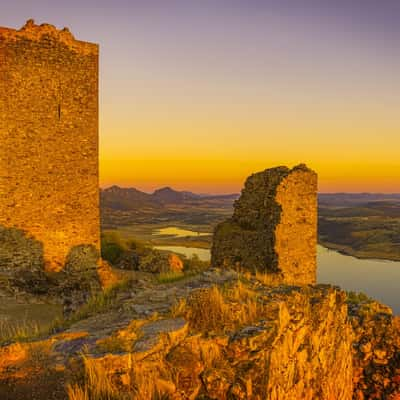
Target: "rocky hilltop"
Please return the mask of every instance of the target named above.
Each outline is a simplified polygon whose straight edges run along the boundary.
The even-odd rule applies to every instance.
[[[399,321],[393,318],[389,309],[373,301],[350,298],[343,292],[327,285],[305,286],[273,286],[263,283],[260,276],[242,275],[228,269],[218,270],[214,269],[179,282],[155,285],[150,279],[131,280],[110,293],[107,307],[89,309],[50,337],[19,343],[11,343],[0,348],[0,398],[5,400],[54,399],[199,399],[272,399],[276,400],[321,399],[397,399],[400,394],[399,381],[400,336]],[[87,397],[75,397],[81,393],[87,393]]]
[[[118,391],[121,398],[151,399],[158,394],[173,399],[333,399],[352,399],[352,333],[348,320],[345,294],[329,287],[270,287],[251,277],[241,277],[233,271],[212,270],[180,284],[153,286],[148,283],[142,287],[131,284],[118,293],[118,299],[110,309],[100,315],[93,315],[72,325],[69,329],[48,339],[27,344],[13,344],[0,349],[0,393],[2,399],[17,399],[27,385],[46,398],[66,399],[65,382],[77,385],[91,393],[94,389],[79,378],[89,363],[96,372],[101,371],[111,390]],[[29,355],[39,348],[45,349],[46,368],[31,372]],[[49,378],[58,392],[52,395],[42,385]],[[80,353],[86,354],[82,365]]]

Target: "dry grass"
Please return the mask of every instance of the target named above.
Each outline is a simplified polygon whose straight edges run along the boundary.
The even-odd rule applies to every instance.
[[[225,297],[232,303],[233,301],[232,308],[236,319],[236,328],[254,323],[263,317],[265,310],[263,305],[255,292],[249,288],[240,281],[239,281],[231,288],[227,289]]]
[[[222,358],[221,355],[221,349],[219,345],[212,341],[207,341],[202,345],[201,350],[201,358],[204,364],[207,368],[214,368],[220,364]]]
[[[222,294],[218,287],[214,286],[209,289],[199,290],[193,293],[187,304],[187,308],[185,311],[185,315],[189,322],[192,329],[196,331],[209,332],[215,332],[220,331],[225,326],[227,326],[230,319],[230,311],[229,307],[225,302]]]
[[[86,380],[87,390],[89,391],[91,399],[98,399],[111,400],[120,398],[117,390],[110,377],[107,373],[105,369],[101,364],[90,358],[84,355],[83,358],[85,369]]]
[[[255,279],[262,283],[263,285],[268,286],[276,286],[282,284],[283,280],[281,274],[277,273],[271,273],[273,272],[266,273],[258,271],[254,272],[256,273],[251,273],[251,272],[242,268],[240,270],[240,267],[237,271],[240,280],[241,279],[250,282]]]
[[[130,383],[123,387],[112,380],[112,376],[108,373],[106,368],[99,360],[93,359],[85,354],[81,354],[84,366],[84,375],[82,384],[68,384],[67,391],[69,400],[143,400],[147,399],[158,400],[169,400],[169,395],[159,388],[156,384],[159,372],[163,370],[163,366],[154,364],[150,369],[144,370],[133,363],[129,375],[130,379]]]
[[[250,289],[239,280],[234,286],[223,289],[214,286],[208,289],[202,289],[195,291],[187,301],[181,300],[172,308],[171,313],[173,317],[182,316],[188,320],[192,330],[207,333],[225,333],[256,322],[263,317],[265,311],[263,306],[255,292]]]
[[[9,342],[14,341],[24,341],[35,338],[39,337],[43,332],[43,331],[36,322],[25,320],[19,323],[13,323],[6,321],[0,321],[0,344]]]
[[[262,283],[267,286],[273,286],[278,285],[282,283],[282,279],[280,275],[271,273],[267,274],[257,271],[255,275],[255,278]]]
[[[77,311],[72,317],[73,319],[80,320],[86,318],[91,315],[100,313],[105,312],[112,308],[115,304],[116,299],[119,293],[123,291],[128,288],[131,282],[128,280],[124,280],[96,294],[90,298],[88,302]]]
[[[102,353],[111,353],[132,352],[134,346],[136,342],[143,334],[141,328],[145,323],[158,318],[158,316],[155,312],[149,319],[145,320],[133,320],[125,329],[118,331],[112,335],[103,339],[98,340],[96,343],[97,350]]]
[[[132,366],[131,375],[132,382],[131,384],[132,388],[131,390],[135,397],[134,398],[135,400],[144,399],[151,399],[155,397],[156,390],[155,385],[156,380],[158,376],[156,369],[156,365],[154,365],[155,368],[151,370],[144,370],[134,365]]]
[[[171,309],[171,316],[174,318],[176,318],[184,315],[186,310],[187,304],[186,299],[184,299],[182,298],[173,305]]]
[[[246,286],[243,282],[239,280],[233,287],[225,289],[225,296],[232,300],[237,301],[246,301],[250,299],[254,299],[255,295],[254,291],[253,291]]]
[[[117,298],[119,293],[127,289],[132,282],[128,279],[116,284],[92,296],[87,303],[80,308],[67,319],[57,318],[48,326],[42,327],[37,323],[26,319],[19,323],[4,321],[0,321],[0,344],[11,342],[23,342],[48,336],[66,329],[76,322],[87,318],[93,315],[106,312],[114,307],[117,302]]]
[[[66,319],[59,320],[55,320],[50,328],[48,329],[48,333],[57,333],[68,328],[75,323],[95,315],[108,312],[110,310],[118,304],[118,295],[122,292],[128,289],[132,282],[130,279],[124,279],[109,287],[104,290],[94,294],[90,298],[87,303],[83,305]]]
[[[68,385],[67,388],[68,399],[71,400],[90,400],[88,392],[84,389],[82,389],[79,385],[75,384],[73,385]]]
[[[167,272],[163,272],[158,274],[157,278],[157,282],[162,284],[165,283],[169,283],[178,281],[183,279],[186,277],[184,273],[179,271],[169,271]]]
[[[72,385],[68,385],[67,389],[69,400],[126,400],[126,396],[120,393],[120,392],[103,366],[83,353],[82,357],[84,365],[84,384],[81,386],[77,384]]]
[[[96,350],[100,353],[119,353],[126,352],[131,350],[132,344],[124,338],[117,336],[111,336],[98,341],[96,345],[97,349]]]

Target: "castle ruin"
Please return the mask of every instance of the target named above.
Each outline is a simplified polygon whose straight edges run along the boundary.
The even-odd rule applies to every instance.
[[[47,271],[58,271],[62,269],[68,256],[75,247],[90,246],[100,250],[98,158],[98,45],[75,40],[69,29],[58,30],[52,25],[45,24],[38,26],[31,20],[20,30],[0,28],[0,246],[8,249],[20,232],[39,246]],[[9,261],[16,263],[24,256],[18,253],[25,247],[18,245]]]
[[[232,218],[218,225],[214,232],[211,261],[213,266],[218,267],[222,266],[243,268],[252,272],[259,272],[269,275],[272,281],[279,283],[296,284],[314,284],[316,280],[317,211],[317,174],[302,164],[291,169],[284,167],[273,168],[251,175],[246,182],[240,198],[236,202]]]

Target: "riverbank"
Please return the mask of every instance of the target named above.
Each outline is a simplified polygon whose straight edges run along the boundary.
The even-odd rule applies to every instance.
[[[348,246],[340,244],[328,242],[329,241],[319,240],[320,245],[331,250],[335,250],[341,254],[354,257],[363,260],[370,260],[393,261],[400,261],[400,253],[397,253],[374,250],[358,250]]]

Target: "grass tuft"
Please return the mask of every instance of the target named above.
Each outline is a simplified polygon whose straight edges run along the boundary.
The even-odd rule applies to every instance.
[[[31,321],[25,320],[19,323],[13,323],[6,321],[0,321],[0,345],[11,341],[25,341],[29,339],[39,337],[42,331],[37,323]]]
[[[191,295],[187,301],[181,300],[172,308],[171,313],[174,317],[182,316],[187,319],[192,330],[201,332],[206,334],[210,333],[223,334],[229,331],[237,330],[246,325],[255,323],[264,316],[265,310],[256,293],[250,289],[239,280],[235,285],[221,289],[216,286],[210,288],[197,290]]]
[[[109,311],[116,303],[117,298],[119,293],[127,289],[131,283],[130,279],[126,279],[102,291],[95,294],[90,298],[88,302],[81,307],[67,319],[63,321],[59,324],[59,329],[68,327],[74,323],[81,320],[85,319],[91,316]]]
[[[182,272],[178,271],[167,271],[169,272],[165,272],[158,274],[157,278],[157,282],[161,284],[166,283],[170,283],[178,281],[183,279],[187,276]]]
[[[72,385],[68,385],[67,389],[69,400],[127,400],[126,396],[121,393],[111,379],[105,368],[100,363],[84,354],[82,354],[82,358],[84,365],[84,382],[82,386],[76,384]]]
[[[122,386],[113,381],[110,375],[100,361],[95,359],[91,359],[87,354],[81,354],[84,366],[84,375],[82,384],[70,384],[67,386],[68,400],[142,400],[146,399],[159,400],[166,400],[170,398],[168,394],[158,388],[155,384],[158,373],[156,369],[143,370],[137,367],[137,365],[133,364],[130,371],[130,384],[126,386],[122,391]]]
[[[86,389],[81,388],[79,385],[75,384],[73,385],[68,385],[67,388],[68,399],[71,400],[90,400],[89,395]]]
[[[18,324],[5,321],[0,321],[0,344],[12,342],[24,342],[43,337],[60,332],[68,328],[73,324],[90,316],[106,312],[111,309],[116,303],[117,297],[119,293],[127,288],[130,284],[130,280],[124,280],[101,292],[97,293],[91,297],[87,303],[66,319],[56,318],[48,327],[42,328],[35,322],[25,320]]]

